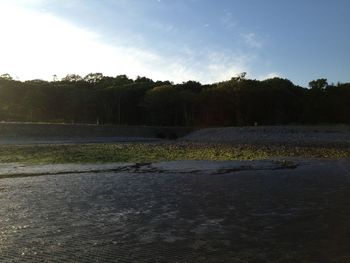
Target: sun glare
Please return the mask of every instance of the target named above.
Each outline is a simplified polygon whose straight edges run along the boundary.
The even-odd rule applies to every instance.
[[[66,74],[71,73],[86,74],[92,72],[102,72],[113,75],[120,73],[127,73],[131,76],[133,71],[137,71],[141,73],[147,74],[139,61],[150,60],[156,61],[158,56],[140,51],[136,52],[130,48],[126,48],[109,45],[102,42],[97,34],[87,29],[81,28],[44,11],[39,11],[29,10],[17,5],[5,6],[6,11],[0,17],[0,27],[3,37],[0,43],[0,50],[2,50],[2,57],[0,61],[0,72],[7,72],[22,79],[31,79],[35,78],[50,79],[55,74],[62,77]]]
[[[197,58],[199,54],[193,54],[185,58],[176,56],[170,57],[164,57],[148,47],[142,47],[138,42],[128,46],[121,43],[116,39],[112,42],[106,41],[106,37],[97,33],[93,30],[76,25],[43,9],[27,7],[26,1],[15,1],[6,3],[0,2],[0,31],[3,36],[0,42],[0,48],[2,55],[0,62],[0,74],[9,73],[14,77],[21,80],[36,79],[52,80],[54,74],[60,78],[73,73],[84,75],[93,72],[102,72],[106,75],[114,76],[124,74],[134,78],[139,75],[151,77],[160,80],[170,80],[179,83],[190,79],[208,83],[227,79],[240,72],[247,71],[244,61],[237,60],[237,56],[233,58],[216,52],[211,52],[199,56],[207,62],[198,64]]]

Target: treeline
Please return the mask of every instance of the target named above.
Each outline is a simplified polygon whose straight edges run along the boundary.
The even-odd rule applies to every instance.
[[[227,81],[204,86],[194,80],[175,85],[168,81],[154,81],[145,77],[139,77],[135,80],[131,79],[124,75],[113,77],[104,76],[100,73],[92,73],[83,78],[77,75],[68,75],[61,80],[50,81],[34,80],[21,82],[12,79],[10,75],[6,74],[0,76],[0,121],[91,123],[129,125],[199,126],[227,126],[297,124],[342,123],[350,123],[350,83],[328,84],[326,79],[320,79],[309,82],[310,88],[305,88],[294,85],[290,80],[278,78],[269,79],[262,81],[246,79],[244,73]]]

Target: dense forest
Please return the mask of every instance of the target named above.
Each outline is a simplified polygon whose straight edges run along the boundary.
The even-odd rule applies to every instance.
[[[326,79],[320,79],[309,82],[309,89],[297,86],[287,79],[275,78],[260,81],[245,78],[245,72],[227,81],[204,86],[198,82],[190,81],[179,84],[174,84],[168,81],[154,81],[145,77],[139,77],[134,80],[122,75],[115,77],[104,76],[100,73],[91,73],[84,77],[73,74],[67,75],[64,79],[47,82],[42,80],[16,81],[8,74],[0,75],[0,121],[86,123],[129,125],[197,126],[230,126],[296,124],[350,123],[350,83],[328,84]]]

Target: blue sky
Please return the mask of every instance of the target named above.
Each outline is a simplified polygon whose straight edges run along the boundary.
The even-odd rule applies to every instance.
[[[107,75],[126,74],[133,78],[141,74],[152,78],[177,82],[193,80],[209,83],[228,79],[243,71],[247,72],[249,78],[263,79],[275,76],[291,79],[294,83],[304,86],[311,80],[322,77],[328,78],[330,82],[350,82],[350,17],[347,13],[350,8],[350,0],[296,0],[292,1],[270,0],[100,0],[0,0],[0,31],[3,32],[0,47],[4,55],[0,62],[0,74],[7,72],[20,79],[52,79],[53,73],[61,77],[69,73],[86,74],[90,72],[101,72]]]

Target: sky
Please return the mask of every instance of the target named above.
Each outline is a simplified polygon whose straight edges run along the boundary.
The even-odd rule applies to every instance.
[[[61,78],[70,73],[85,75],[91,72],[100,72],[110,77],[125,74],[132,78],[144,76],[157,80],[168,80],[178,83],[190,80],[199,81],[204,84],[227,80],[242,72],[247,72],[247,78],[264,79],[274,77],[286,78],[301,86],[307,86],[309,81],[319,78],[326,78],[333,83],[350,81],[350,17],[347,12],[350,8],[350,1],[346,0],[141,0],[0,0],[0,74],[8,73],[18,80],[39,79],[52,80],[54,74]]]

